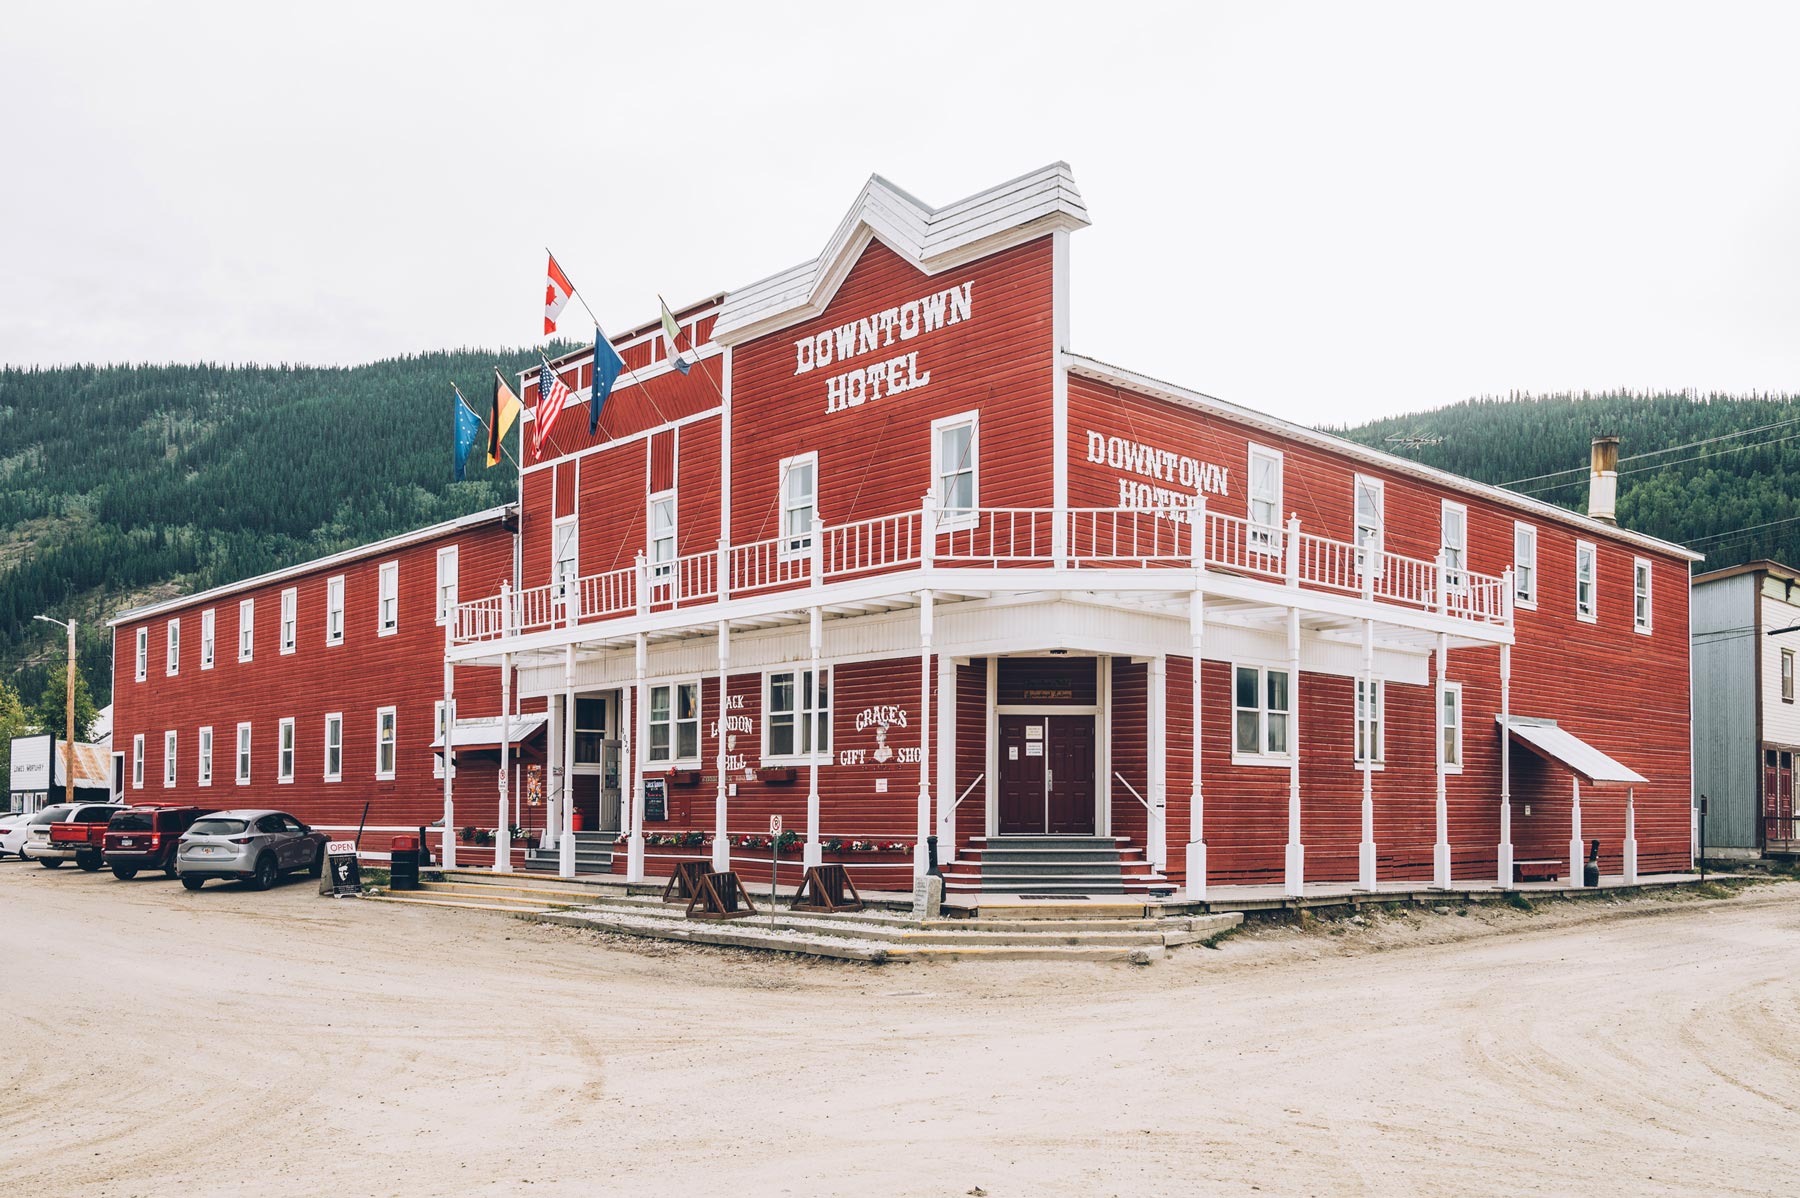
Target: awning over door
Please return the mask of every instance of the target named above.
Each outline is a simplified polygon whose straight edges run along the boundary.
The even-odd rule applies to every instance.
[[[1495,720],[1506,727],[1512,740],[1540,756],[1563,766],[1587,782],[1597,785],[1647,783],[1647,779],[1558,725],[1552,720],[1515,715],[1508,719],[1497,715]]]
[[[502,717],[476,717],[457,720],[453,735],[453,746],[459,762],[468,763],[485,757],[497,762],[502,738]],[[546,713],[512,715],[509,738],[515,754],[527,748],[541,752]],[[432,747],[440,756],[444,739],[440,735],[432,743]]]

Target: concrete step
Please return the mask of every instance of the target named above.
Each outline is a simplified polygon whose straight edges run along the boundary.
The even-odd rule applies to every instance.
[[[417,892],[407,892],[403,894],[383,893],[366,894],[364,898],[369,901],[406,904],[434,907],[492,911],[518,915],[549,911],[547,907],[525,907],[515,904],[455,900],[441,896],[435,897]]]
[[[418,890],[404,893],[439,895],[488,902],[530,903],[537,906],[558,905],[586,905],[595,900],[576,891],[527,887],[508,887],[454,883],[422,882]]]

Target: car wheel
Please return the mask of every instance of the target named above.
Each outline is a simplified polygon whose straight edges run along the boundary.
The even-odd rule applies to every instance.
[[[178,877],[178,869],[175,861],[172,857],[169,862],[163,867],[163,871],[166,877],[172,879]]]
[[[47,869],[56,869],[61,867],[63,860],[59,858],[45,858],[38,859],[41,866]]]
[[[315,879],[322,878],[326,862],[326,854],[324,848],[321,844],[309,868],[309,876]]]
[[[136,867],[116,864],[111,867],[111,871],[118,880],[128,881],[134,879],[138,871]]]
[[[194,876],[182,876],[180,879],[184,888],[190,891],[197,891],[201,889],[205,881],[204,877]]]
[[[256,861],[250,884],[253,889],[261,891],[269,889],[275,885],[279,876],[278,866],[273,854],[266,853]]]
[[[83,872],[94,872],[99,870],[103,862],[99,854],[81,853],[76,856],[77,865]]]

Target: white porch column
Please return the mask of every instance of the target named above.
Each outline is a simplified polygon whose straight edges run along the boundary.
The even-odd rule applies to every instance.
[[[921,644],[920,663],[920,733],[919,786],[917,800],[917,833],[914,854],[914,878],[924,877],[928,867],[928,847],[926,842],[931,829],[931,794],[930,789],[932,648],[934,628],[934,598],[931,589],[921,590],[920,625]]]
[[[955,773],[957,700],[957,664],[954,658],[939,653],[937,661],[937,710],[938,730],[936,746],[936,791],[938,859],[941,866],[955,860],[955,804],[959,795]]]
[[[1571,839],[1570,846],[1570,857],[1571,867],[1568,883],[1569,888],[1583,888],[1583,880],[1584,848],[1581,825],[1581,803],[1580,780],[1577,776],[1572,783]]]
[[[1433,696],[1436,711],[1434,721],[1436,732],[1434,750],[1436,783],[1435,812],[1436,835],[1433,856],[1434,865],[1433,884],[1436,889],[1451,889],[1451,854],[1448,840],[1447,791],[1448,774],[1443,747],[1443,696],[1446,677],[1448,645],[1447,635],[1440,633],[1435,654],[1436,685]],[[1459,708],[1459,720],[1463,716]]]
[[[1623,861],[1624,881],[1626,885],[1636,885],[1638,880],[1638,847],[1635,835],[1635,805],[1634,788],[1628,788],[1627,795],[1625,834],[1623,849]]]
[[[1510,694],[1511,662],[1510,645],[1501,645],[1500,651],[1501,725],[1500,750],[1500,839],[1497,851],[1497,870],[1499,886],[1510,890],[1514,885],[1512,827],[1512,809],[1510,787]]]
[[[819,759],[821,747],[818,742],[817,719],[811,712],[802,712],[802,718],[806,723],[804,743],[809,746],[809,785],[807,799],[807,831],[803,849],[803,866],[810,867],[822,865],[822,847],[820,837]],[[809,609],[810,676],[813,705],[817,707],[820,684],[820,661],[822,649],[822,610],[816,604]],[[805,707],[805,688],[801,688],[796,698],[799,705]]]
[[[718,655],[718,696],[716,723],[716,767],[718,776],[715,803],[715,829],[711,856],[713,872],[727,872],[730,867],[729,861],[727,749],[727,704],[729,641],[729,623],[721,619],[717,625]]]
[[[1167,864],[1167,656],[1159,654],[1150,661],[1147,676],[1147,798],[1149,806],[1147,814],[1146,855],[1150,864],[1160,872]]]
[[[444,712],[443,823],[441,862],[444,869],[457,868],[456,835],[453,791],[455,768],[454,742],[455,714],[453,676],[454,667],[449,654],[454,642],[454,616],[445,622],[445,650],[443,680]]]
[[[573,786],[577,719],[574,686],[574,649],[572,644],[565,647],[564,673],[562,763],[563,780],[560,801],[562,825],[565,831],[559,844],[558,875],[563,878],[573,878],[576,873],[576,858],[577,840],[573,833]]]
[[[1300,667],[1299,607],[1290,607],[1288,613],[1288,682],[1287,745],[1290,756],[1289,786],[1288,835],[1285,855],[1284,888],[1289,896],[1301,896],[1304,892],[1304,851],[1301,827],[1300,735],[1298,716]],[[1290,558],[1297,560],[1297,535],[1289,535]],[[1298,522],[1295,518],[1289,526],[1297,531]]]
[[[562,830],[560,816],[562,777],[562,739],[566,732],[557,696],[550,694],[545,698],[547,719],[545,750],[543,799],[545,815],[543,832],[539,847],[545,851],[556,849],[560,843]]]
[[[1205,899],[1207,886],[1207,849],[1204,834],[1203,756],[1202,718],[1205,612],[1203,591],[1197,587],[1190,595],[1190,637],[1192,653],[1191,703],[1192,718],[1191,733],[1192,747],[1189,839],[1185,851],[1185,892],[1189,898]],[[1204,529],[1204,522],[1196,526]]]
[[[627,882],[642,882],[645,877],[644,791],[643,749],[649,743],[648,732],[647,636],[641,632],[636,635],[635,654],[635,693],[633,703],[634,743],[631,764],[632,790],[630,803],[631,815],[631,832],[627,848]]]
[[[1370,735],[1376,743],[1364,747],[1370,761],[1364,763],[1362,772],[1361,837],[1358,855],[1358,889],[1371,892],[1377,890],[1378,880],[1372,787],[1374,772],[1372,764],[1380,738]],[[1370,732],[1374,732],[1376,711],[1373,673],[1374,655],[1373,620],[1365,620],[1363,632],[1363,673],[1362,677],[1364,710]],[[1357,737],[1363,736],[1363,728],[1357,728]],[[1380,714],[1380,719],[1385,722],[1385,709]]]
[[[495,853],[492,870],[496,873],[511,873],[511,844],[509,798],[509,786],[512,726],[511,711],[512,678],[509,654],[502,654],[502,703],[500,757],[497,771],[498,819],[495,835]],[[503,606],[506,601],[507,584],[502,582]]]

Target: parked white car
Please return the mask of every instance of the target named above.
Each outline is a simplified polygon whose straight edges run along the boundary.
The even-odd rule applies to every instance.
[[[33,813],[9,813],[0,815],[0,860],[9,855],[19,856],[28,834]]]
[[[72,805],[58,804],[50,806],[23,818],[13,826],[3,843],[5,851],[15,853],[23,859],[32,859],[32,846],[35,841],[41,849],[47,849],[50,825],[75,809]]]

